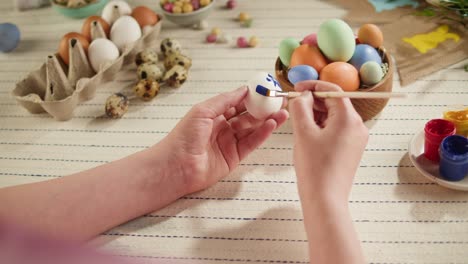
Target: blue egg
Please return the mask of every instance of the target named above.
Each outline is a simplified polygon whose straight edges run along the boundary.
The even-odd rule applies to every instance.
[[[312,67],[308,65],[299,65],[290,69],[288,73],[288,78],[291,83],[295,85],[296,83],[307,80],[317,80],[318,78],[318,74],[316,70]]]
[[[9,23],[2,23],[4,24],[0,24],[0,52],[9,52],[13,50],[17,47],[20,40],[20,32],[17,26],[13,24]]]
[[[354,53],[350,61],[348,62],[351,64],[359,71],[362,65],[367,62],[372,61],[376,62],[380,65],[382,64],[382,60],[379,54],[375,48],[369,45],[365,44],[361,44],[357,45]]]

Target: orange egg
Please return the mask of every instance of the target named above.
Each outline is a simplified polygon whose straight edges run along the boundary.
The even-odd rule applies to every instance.
[[[362,26],[361,27],[358,32],[358,38],[359,42],[363,44],[367,44],[375,48],[380,48],[383,44],[383,34],[380,29],[376,25],[372,24],[366,24]]]
[[[360,85],[359,73],[354,66],[345,62],[335,62],[325,66],[322,70],[320,74],[320,80],[330,82],[338,85],[345,91],[354,91],[358,89]]]
[[[291,57],[290,64],[291,68],[298,65],[307,65],[312,66],[319,73],[327,63],[325,58],[320,51],[318,47],[306,44],[303,44],[295,49]]]
[[[84,36],[89,40],[87,41],[91,41],[91,26],[93,22],[95,22],[99,23],[102,27],[107,37],[109,36],[110,28],[110,26],[105,20],[98,16],[91,16],[87,18],[83,24],[82,29],[81,31],[83,36]]]
[[[70,32],[70,33],[65,34],[62,38],[59,45],[59,49],[58,52],[61,58],[64,62],[64,63],[68,65],[69,63],[69,40],[71,39],[75,39],[79,41],[83,47],[83,48],[86,53],[89,46],[89,42],[86,38],[86,37],[79,33],[74,32]]]
[[[134,8],[131,14],[132,17],[137,21],[141,28],[142,28],[148,25],[155,25],[158,21],[159,20],[157,14],[152,10],[147,7],[143,6],[139,6],[135,8]]]

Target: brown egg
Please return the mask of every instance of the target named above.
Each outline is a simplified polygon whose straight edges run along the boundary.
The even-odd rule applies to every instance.
[[[358,32],[358,38],[359,42],[363,44],[367,44],[375,48],[380,48],[383,44],[383,34],[380,29],[376,25],[372,24],[366,24],[362,26],[361,27]]]
[[[303,44],[295,49],[291,57],[290,64],[291,68],[298,65],[308,65],[313,67],[319,73],[327,63],[325,58],[320,51],[318,47],[306,44]]]
[[[62,38],[60,42],[58,52],[61,58],[64,62],[64,63],[68,65],[69,63],[69,46],[68,44],[70,39],[76,39],[80,42],[83,47],[84,51],[87,53],[88,48],[89,46],[89,42],[86,38],[86,37],[79,33],[75,32],[71,32],[66,34],[65,34]]]
[[[147,7],[143,6],[139,6],[135,8],[134,8],[131,14],[132,17],[137,21],[141,28],[142,28],[148,25],[155,25],[158,21],[159,20],[157,14],[152,10]]]
[[[338,85],[345,91],[354,91],[358,89],[360,85],[359,73],[354,66],[345,62],[333,62],[333,63],[326,65],[322,70],[320,74],[320,80],[330,82]]]
[[[105,20],[98,16],[91,16],[87,18],[83,24],[82,29],[81,31],[83,36],[85,36],[91,43],[91,26],[94,21],[95,21],[101,25],[107,37],[109,36],[110,28],[110,26]]]

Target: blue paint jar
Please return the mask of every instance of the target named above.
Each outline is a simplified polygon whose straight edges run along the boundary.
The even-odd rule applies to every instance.
[[[451,181],[459,181],[463,179],[468,173],[468,138],[458,135],[453,135],[445,138],[442,142],[439,149],[440,157],[439,171],[441,176],[445,179]]]

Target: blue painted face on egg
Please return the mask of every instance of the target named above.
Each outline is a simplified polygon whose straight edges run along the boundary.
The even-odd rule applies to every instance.
[[[288,78],[291,83],[295,85],[296,83],[307,80],[317,80],[318,78],[318,74],[316,70],[312,67],[308,65],[299,65],[290,69],[288,73]]]
[[[348,62],[351,64],[359,71],[362,65],[367,62],[369,61],[373,61],[379,64],[380,65],[382,64],[382,60],[379,54],[376,49],[369,45],[365,44],[360,44],[358,45],[357,45],[354,53],[350,61]]]
[[[17,26],[13,24],[9,23],[3,23],[5,24],[0,24],[0,52],[9,52],[13,50],[17,47],[20,40],[20,32]]]

